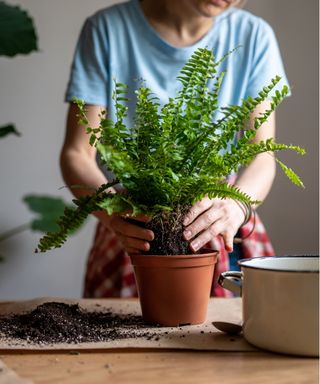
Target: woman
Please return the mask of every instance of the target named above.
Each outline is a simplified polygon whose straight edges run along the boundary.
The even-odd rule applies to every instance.
[[[134,91],[137,87],[137,81],[142,78],[164,104],[180,87],[176,78],[180,70],[196,48],[205,47],[212,50],[217,60],[236,47],[241,46],[222,63],[221,70],[228,69],[220,93],[219,105],[238,104],[247,96],[255,97],[262,87],[268,84],[276,74],[282,77],[281,87],[286,79],[276,39],[270,26],[258,17],[236,7],[240,1],[224,0],[133,0],[99,11],[87,20],[82,30],[75,54],[66,96],[68,102],[77,97],[85,101],[91,127],[99,124],[99,113],[106,108],[110,117],[115,118],[112,98],[113,79],[129,85],[129,98],[133,101],[129,106],[129,125],[134,113]],[[208,243],[214,248],[220,250],[220,258],[216,271],[216,275],[229,268],[238,257],[264,256],[273,255],[272,247],[261,223],[257,217],[253,233],[247,238],[254,224],[252,219],[242,227],[246,214],[235,201],[205,198],[191,208],[184,221],[185,228],[184,237],[191,240],[190,247],[194,253]],[[85,297],[134,296],[136,291],[132,269],[127,252],[139,252],[149,249],[149,243],[154,237],[153,232],[128,222],[118,215],[109,216],[104,212],[96,212],[99,222],[95,239],[89,258],[85,287]],[[76,196],[90,193],[90,188],[96,188],[112,178],[112,174],[99,168],[95,149],[89,145],[88,136],[78,122],[76,107],[71,104],[68,113],[66,137],[61,154],[61,169],[67,185],[86,185],[88,189],[71,189]],[[275,174],[275,162],[273,157],[265,153],[257,156],[233,181],[236,186],[255,200],[263,201],[270,190]],[[275,136],[275,118],[274,113],[256,134],[255,142]],[[252,115],[251,121],[269,106],[271,102],[267,101],[260,105]],[[214,284],[213,293],[217,296],[225,296],[226,292]],[[244,238],[241,245],[233,245],[235,235]],[[146,221],[146,217],[140,216],[137,220]]]

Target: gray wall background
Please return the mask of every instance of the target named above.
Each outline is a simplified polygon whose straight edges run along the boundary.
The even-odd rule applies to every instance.
[[[39,37],[40,52],[27,56],[20,56],[13,59],[0,58],[0,123],[14,122],[22,133],[21,139],[13,136],[0,141],[1,191],[0,218],[0,233],[29,221],[31,215],[21,200],[24,195],[31,193],[59,195],[71,201],[70,193],[66,189],[58,190],[63,184],[58,165],[59,152],[63,141],[66,110],[67,106],[63,102],[63,97],[75,44],[85,17],[98,9],[115,2],[110,0],[15,0],[10,4],[19,4],[28,10],[35,20]],[[301,176],[306,186],[306,190],[301,190],[291,184],[279,171],[271,193],[259,211],[272,238],[277,254],[317,254],[319,245],[318,202],[319,171],[318,166],[318,22],[318,0],[307,0],[302,4],[300,0],[248,0],[246,8],[265,19],[273,26],[279,41],[288,77],[293,89],[293,96],[283,103],[278,112],[277,138],[279,142],[297,144],[307,149],[307,155],[303,157],[287,153],[279,156]],[[94,229],[95,221],[92,217],[82,230],[70,239],[62,249],[39,255],[33,252],[40,235],[28,230],[0,244],[0,254],[5,255],[5,261],[0,264],[0,299],[30,298],[40,296],[54,296],[77,297],[81,296],[84,268]]]

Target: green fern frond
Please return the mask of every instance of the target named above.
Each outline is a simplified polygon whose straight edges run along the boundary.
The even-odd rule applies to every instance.
[[[73,200],[76,206],[75,208],[66,207],[64,213],[57,222],[60,231],[54,232],[49,232],[40,239],[36,251],[45,252],[51,249],[61,247],[71,233],[78,229],[92,212],[99,210],[99,205],[102,201],[113,197],[115,194],[104,192],[109,188],[119,183],[115,180],[114,182],[102,185],[94,194],[78,198]]]
[[[250,129],[244,130],[246,123],[249,119],[251,114],[259,104],[268,99],[271,92],[279,82],[282,79],[278,76],[276,76],[269,85],[265,87],[260,91],[258,96],[254,98],[250,97],[242,101],[242,104],[238,106],[231,106],[223,107],[222,109],[225,113],[224,117],[217,121],[217,125],[221,127],[222,132],[216,145],[216,149],[226,149],[231,140],[233,140],[236,134],[243,131],[242,141],[247,142],[253,139],[256,135],[256,131],[267,119],[271,113],[276,108],[286,95],[289,89],[285,86],[279,96],[279,92],[276,91],[270,110],[266,111],[262,116],[256,119],[254,129]]]
[[[160,117],[158,112],[159,106],[159,99],[154,96],[149,89],[142,85],[136,92],[137,98],[134,131],[137,149],[138,159],[140,166],[144,166],[147,162],[153,160],[149,157],[158,149],[159,143],[159,138],[161,137],[162,131],[160,123]]]
[[[231,145],[231,149],[222,156],[221,160],[225,166],[233,171],[237,171],[239,167],[249,164],[258,154],[266,152],[276,152],[286,150],[292,150],[302,155],[306,152],[298,146],[275,143],[272,138],[265,140],[258,143],[241,143],[241,146],[239,143]]]
[[[305,187],[302,181],[298,175],[290,168],[288,167],[283,163],[280,160],[276,159],[277,163],[279,164],[283,171],[290,180],[291,182],[300,187],[305,188]]]
[[[228,198],[230,199],[237,200],[245,202],[249,204],[258,204],[259,201],[254,200],[248,195],[243,192],[238,188],[230,184],[224,183],[212,183],[211,184],[209,180],[208,183],[204,183],[204,188],[201,188],[202,192],[194,200],[194,202],[201,200],[204,196],[208,196],[210,198],[217,198],[224,199]]]
[[[253,142],[259,128],[264,124],[286,96],[289,90],[287,86],[277,89],[280,77],[276,76],[259,93],[255,98],[249,97],[241,101],[240,105],[226,105],[220,109],[218,101],[225,72],[218,70],[219,66],[234,50],[226,54],[220,61],[216,61],[212,51],[204,48],[198,48],[182,69],[177,79],[181,84],[181,89],[161,107],[158,99],[144,83],[136,91],[137,99],[134,126],[126,127],[128,108],[127,85],[114,81],[113,97],[116,121],[107,117],[105,112],[101,113],[99,127],[90,127],[86,115],[84,102],[78,101],[80,123],[87,127],[91,145],[95,146],[101,157],[101,164],[113,172],[127,191],[125,195],[111,195],[105,192],[105,186],[92,195],[76,200],[77,208],[66,212],[59,222],[60,231],[54,234],[49,234],[39,242],[39,251],[61,246],[72,229],[85,219],[89,213],[103,208],[109,215],[126,211],[136,214],[143,213],[152,217],[167,212],[174,211],[178,207],[189,205],[205,196],[224,199],[228,198],[240,200],[252,204],[258,203],[236,187],[226,183],[226,178],[240,167],[249,163],[260,153],[292,150],[302,155],[305,151],[298,146],[275,143],[272,139],[257,143]],[[246,129],[248,120],[259,104],[271,98],[270,108],[255,118],[254,126]],[[303,187],[303,183],[293,170],[277,160],[284,172],[294,184]]]

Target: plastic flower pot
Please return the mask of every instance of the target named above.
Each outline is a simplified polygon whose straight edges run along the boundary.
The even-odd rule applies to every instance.
[[[134,269],[143,318],[147,323],[155,323],[165,326],[175,326],[191,324],[202,324],[206,319],[207,310],[212,284],[215,265],[217,260],[218,252],[214,252],[194,255],[172,255],[168,256],[150,255],[130,255]]]

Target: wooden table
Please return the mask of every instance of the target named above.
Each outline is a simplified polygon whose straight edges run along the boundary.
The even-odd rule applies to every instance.
[[[194,384],[211,383],[234,384],[318,384],[318,359],[300,358],[261,352],[218,352],[143,350],[122,351],[100,352],[81,352],[80,354],[64,353],[1,353],[0,357],[8,367],[14,370],[20,377],[33,380],[35,384],[45,383],[50,384],[95,384],[110,383],[122,384],[126,383],[135,384],[151,383]]]
[[[314,358],[303,358],[270,353],[259,351],[243,352],[189,351],[185,350],[143,349],[112,349],[114,350],[70,351],[59,352],[29,351],[0,351],[0,359],[21,378],[30,380],[36,384],[92,384],[106,383],[127,384],[159,383],[186,384],[218,383],[225,384],[315,384],[319,382],[318,359]],[[6,384],[16,383],[7,380]],[[0,384],[2,383],[0,374]]]

